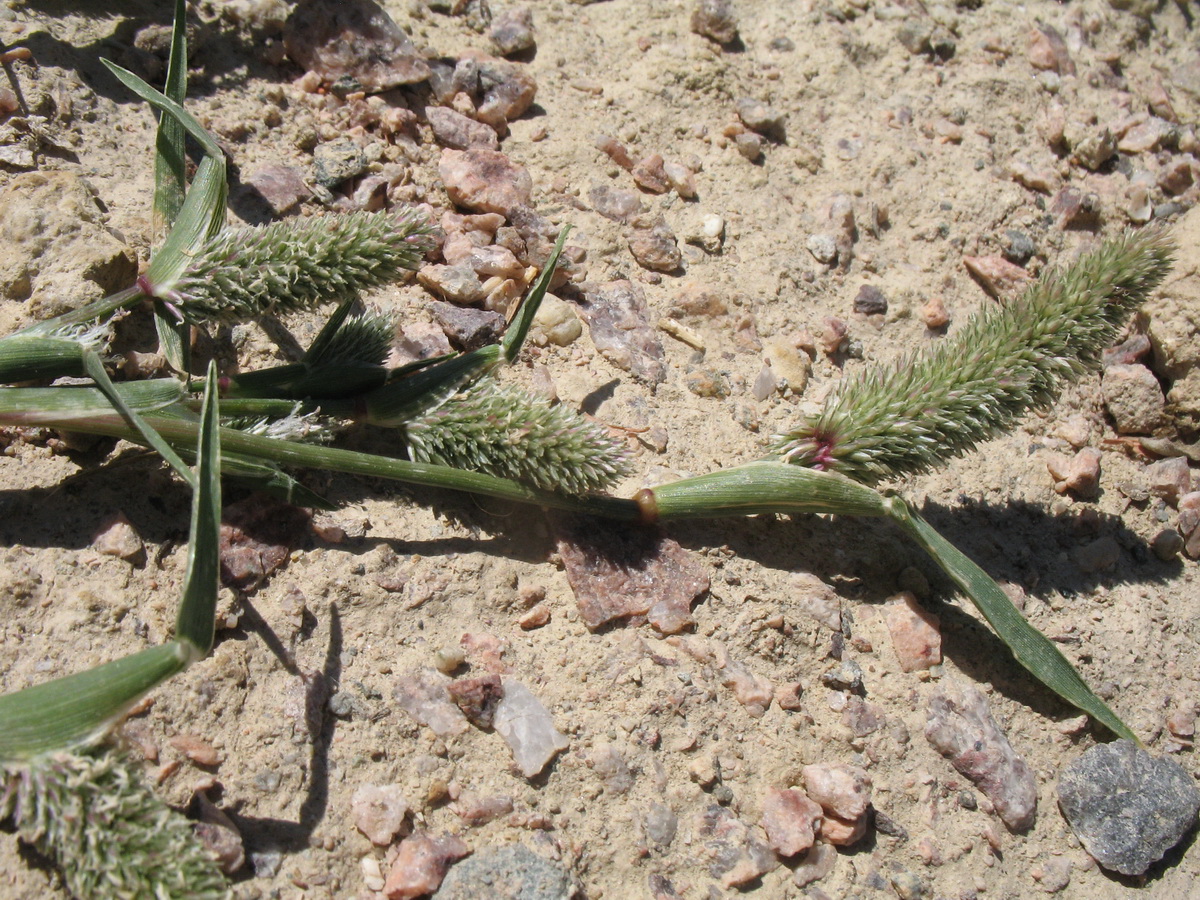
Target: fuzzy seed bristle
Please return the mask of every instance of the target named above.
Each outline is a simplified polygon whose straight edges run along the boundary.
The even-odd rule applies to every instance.
[[[227,229],[207,243],[175,283],[154,288],[154,294],[170,301],[187,321],[195,323],[206,321],[237,322],[268,314],[285,313],[324,303],[350,299],[363,290],[394,280],[402,271],[415,269],[430,246],[429,236],[432,226],[412,212],[396,217],[380,213],[357,212],[273,223],[265,226]]]
[[[543,489],[577,494],[606,487],[627,473],[626,449],[598,426],[569,409],[536,401],[513,388],[501,387],[489,377],[465,389],[407,426],[410,454],[414,460],[474,470],[529,483]]]
[[[18,764],[0,765],[0,820],[11,818],[21,837],[55,860],[71,896],[101,900],[134,900],[140,898],[215,900],[232,896],[217,865],[197,840],[188,820],[169,808],[149,789],[127,758],[113,749],[84,754],[61,751]]]
[[[1066,383],[1099,366],[1102,350],[1111,344],[1133,311],[1164,278],[1171,267],[1173,244],[1161,230],[1142,230],[1109,240],[1063,269],[1044,274],[1016,302],[989,308],[974,316],[960,331],[929,349],[908,356],[892,366],[874,367],[847,379],[830,398],[820,414],[777,440],[772,451],[786,461],[815,468],[833,470],[865,483],[928,470],[1012,428],[1025,413],[1050,406]]]

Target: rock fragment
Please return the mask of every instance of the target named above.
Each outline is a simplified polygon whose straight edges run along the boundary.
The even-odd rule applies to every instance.
[[[1142,364],[1128,365],[1112,365],[1105,369],[1101,385],[1101,389],[1106,409],[1112,417],[1119,434],[1150,434],[1164,421],[1165,399],[1161,388],[1153,373]]]
[[[474,270],[464,265],[451,265],[430,264],[422,267],[417,274],[417,280],[430,291],[439,296],[458,304],[466,305],[480,302],[486,296],[483,284]]]
[[[763,803],[763,813],[761,823],[767,835],[769,847],[782,857],[791,857],[806,851],[812,847],[822,819],[822,808],[799,789],[769,788]]]
[[[351,811],[356,827],[374,844],[386,847],[403,828],[409,806],[398,785],[386,785],[364,784],[357,789],[351,800]]]
[[[1176,506],[1182,496],[1190,492],[1191,488],[1190,468],[1186,457],[1178,456],[1157,461],[1145,467],[1144,476],[1149,492],[1153,496],[1161,498],[1172,506]]]
[[[479,95],[475,113],[479,120],[493,127],[501,134],[507,133],[507,123],[522,115],[532,106],[537,90],[536,81],[525,65],[477,53],[468,53],[464,59],[474,62],[478,72]]]
[[[1047,467],[1055,482],[1054,489],[1059,495],[1071,492],[1084,499],[1094,498],[1098,492],[1100,473],[1101,453],[1097,448],[1084,446],[1072,458],[1061,454],[1054,454],[1047,461]]]
[[[784,123],[784,116],[782,112],[754,98],[748,97],[741,97],[735,101],[735,108],[738,116],[745,126],[760,134],[770,137],[781,135]]]
[[[504,316],[492,311],[468,308],[441,301],[435,301],[428,306],[435,320],[442,328],[453,345],[460,349],[468,351],[497,342],[505,330],[506,322]]]
[[[267,165],[259,168],[245,178],[245,184],[256,192],[276,215],[284,215],[312,195],[312,191],[304,181],[303,173],[297,167],[282,165]]]
[[[620,222],[629,222],[645,210],[640,197],[635,191],[615,188],[603,183],[596,183],[589,189],[588,198],[594,210],[607,218]]]
[[[884,608],[885,617],[894,648],[903,671],[911,672],[930,668],[942,662],[940,620],[935,614],[923,608],[911,592],[906,591],[892,597]]]
[[[662,383],[666,377],[665,355],[662,346],[648,320],[648,311],[644,295],[640,287],[627,280],[618,280],[603,284],[591,290],[586,290],[579,309],[589,327],[590,336],[598,351],[617,367],[629,372],[643,382],[653,385]]]
[[[519,843],[483,848],[451,869],[435,896],[435,900],[481,900],[485,898],[520,898],[524,900],[566,900],[575,894],[570,873],[561,866],[545,859]]]
[[[823,842],[818,842],[801,857],[793,869],[793,881],[797,887],[803,888],[823,878],[832,871],[838,861],[838,853],[831,844]]]
[[[793,592],[793,597],[800,606],[803,612],[832,632],[840,632],[842,623],[840,597],[832,587],[813,574],[804,572],[795,572],[790,579],[790,586]]]
[[[640,160],[632,167],[631,174],[640,188],[651,193],[660,194],[665,193],[671,188],[667,178],[663,158],[660,154],[654,153]]]
[[[710,861],[708,872],[727,889],[749,883],[777,867],[779,862],[765,841],[759,829],[747,826],[725,807],[712,804],[700,814],[697,833],[703,844],[703,851]]]
[[[304,69],[315,73],[327,82],[346,85],[349,89],[376,93],[398,86],[422,81],[430,76],[430,68],[418,55],[409,37],[378,4],[370,0],[313,0],[297,5],[285,24],[283,39],[288,56]]]
[[[484,149],[459,150],[445,149],[438,166],[439,175],[451,199],[455,204],[476,212],[490,212],[506,215],[516,207],[527,205],[532,188],[532,180],[527,170],[499,151]]]
[[[220,531],[219,547],[222,583],[236,590],[247,591],[255,589],[268,577],[285,566],[293,549],[299,547],[307,536],[310,519],[304,510],[272,500],[262,495],[253,495],[225,508]]]
[[[671,634],[680,632],[691,623],[690,604],[710,587],[708,573],[679,544],[655,529],[604,526],[594,522],[564,527],[559,535],[558,548],[583,621],[590,628],[595,629],[615,620],[644,615],[660,631]]]
[[[963,262],[968,271],[989,296],[998,299],[1009,299],[1025,286],[1030,278],[1030,274],[1020,267],[1009,262],[1000,256],[991,255],[981,257],[963,256]]]
[[[668,846],[675,838],[678,827],[678,818],[670,807],[653,801],[642,820],[645,836],[655,843],[663,847]]]
[[[730,0],[699,0],[694,8],[691,18],[691,31],[723,45],[731,44],[738,39],[738,23]]]
[[[1033,772],[1012,747],[1004,733],[991,716],[985,696],[971,685],[945,679],[930,700],[925,735],[932,745],[963,775],[971,780],[990,799],[1003,822],[1013,832],[1022,832],[1032,826],[1036,814],[1037,790]]]
[[[504,695],[495,709],[494,727],[509,746],[518,768],[526,778],[536,778],[558,753],[569,746],[568,738],[556,729],[551,715],[526,686],[515,679],[506,677],[502,680]]]
[[[451,678],[433,668],[419,668],[397,677],[394,694],[399,706],[420,724],[429,726],[439,737],[448,737],[465,732],[468,728],[468,722],[462,711],[453,702],[448,688]]]
[[[92,548],[102,554],[119,558],[134,564],[145,562],[145,551],[143,542],[133,525],[123,513],[118,513],[105,521],[92,539]]]
[[[504,690],[500,675],[494,674],[457,679],[449,683],[447,687],[450,697],[472,724],[483,730],[489,730],[493,727],[496,710],[504,695]]]
[[[496,15],[489,30],[489,38],[501,56],[512,56],[534,50],[536,46],[533,16],[532,12],[527,6],[507,8]]]
[[[1130,741],[1123,739],[1093,747],[1067,766],[1058,780],[1059,803],[1066,819],[1086,849],[1103,867],[1127,875],[1141,875],[1182,839],[1195,823],[1200,806],[1200,792],[1187,772],[1172,759],[1156,759]]]
[[[677,270],[683,261],[675,235],[660,215],[649,227],[634,229],[628,239],[629,249],[639,265],[652,271],[668,273]]]
[[[442,883],[450,864],[468,855],[470,851],[468,845],[455,835],[449,834],[436,836],[426,832],[415,832],[402,841],[383,888],[383,894],[390,900],[408,900],[434,893]]]
[[[438,143],[445,147],[458,150],[481,149],[496,150],[498,146],[498,139],[495,131],[492,127],[447,107],[431,106],[425,108],[425,116]]]
[[[863,284],[860,288],[853,302],[853,312],[863,315],[879,315],[886,314],[888,310],[888,301],[882,290],[873,285]]]
[[[1030,64],[1036,69],[1054,72],[1061,76],[1075,74],[1076,68],[1071,58],[1065,41],[1060,33],[1050,25],[1041,24],[1030,31],[1027,55]]]

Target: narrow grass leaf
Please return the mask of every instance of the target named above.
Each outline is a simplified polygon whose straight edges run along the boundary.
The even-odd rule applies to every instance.
[[[218,424],[217,373],[215,362],[210,361],[206,382],[198,435],[196,481],[194,488],[189,543],[183,593],[176,624],[176,636],[193,650],[194,659],[202,659],[212,649],[219,576],[219,532],[221,513],[221,487],[220,444]]]
[[[52,750],[93,744],[102,738],[116,721],[145,694],[187,666],[188,650],[175,641],[155,646],[82,672],[62,677],[0,697],[0,762],[25,759]]]
[[[992,578],[942,536],[898,497],[889,497],[886,506],[887,514],[930,555],[969,598],[1011,651],[1016,660],[1044,685],[1121,737],[1141,744],[1135,734],[1087,685],[1077,671],[1050,640],[1026,620]]]

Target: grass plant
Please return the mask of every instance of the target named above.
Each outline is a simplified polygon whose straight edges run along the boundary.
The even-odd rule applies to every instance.
[[[311,468],[375,476],[628,521],[668,523],[685,518],[818,513],[889,518],[925,550],[973,603],[1033,676],[1122,738],[1138,739],[1047,638],[1025,620],[991,578],[939,534],[895,492],[876,490],[876,483],[937,466],[1014,426],[1026,412],[1050,405],[1066,382],[1097,367],[1101,351],[1169,270],[1172,244],[1162,232],[1143,230],[1112,239],[1037,281],[1019,301],[981,313],[952,336],[890,367],[869,368],[845,381],[821,413],[779,437],[764,460],[662,485],[625,499],[601,493],[628,470],[626,453],[603,429],[564,407],[551,407],[497,381],[497,371],[517,357],[564,245],[565,231],[498,344],[392,370],[385,363],[393,325],[380,316],[352,314],[360,293],[416,267],[428,245],[430,226],[413,214],[354,213],[247,229],[225,229],[225,171],[220,149],[183,107],[183,5],[180,1],[165,95],[110,63],[114,76],[161,113],[156,168],[155,214],[165,234],[144,275],[125,291],[0,340],[0,384],[87,377],[92,383],[0,387],[0,426],[38,425],[119,437],[155,448],[195,490],[187,581],[172,642],[0,698],[0,768],[4,778],[0,817],[11,817],[22,834],[58,861],[71,890],[81,897],[209,897],[224,893],[177,823],[104,740],[136,699],[209,652],[212,646],[221,473],[307,505],[325,504],[288,471]],[[224,376],[211,366],[202,384],[191,377],[190,329],[337,304],[301,362]],[[164,352],[179,374],[165,379],[113,383],[102,361],[111,317],[138,306],[151,306]],[[396,428],[409,458],[365,454],[330,445],[350,421]],[[189,188],[184,186],[183,139],[189,133],[205,153]]]

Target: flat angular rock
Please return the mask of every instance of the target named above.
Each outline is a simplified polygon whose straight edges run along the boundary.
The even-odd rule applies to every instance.
[[[1105,868],[1127,875],[1141,875],[1181,840],[1194,824],[1200,811],[1200,792],[1185,769],[1171,759],[1157,759],[1125,739],[1092,747],[1064,769],[1058,784],[1059,804],[1068,822],[1088,852]]]
[[[637,191],[615,188],[603,183],[596,183],[589,189],[588,198],[594,210],[607,218],[620,222],[628,222],[645,210]]]
[[[245,184],[257,192],[276,215],[283,215],[311,196],[312,192],[304,180],[303,173],[297,167],[282,165],[267,165],[256,170],[245,179]]]
[[[468,855],[471,851],[466,843],[454,834],[434,835],[424,832],[416,832],[402,841],[383,888],[383,895],[390,900],[409,900],[430,894],[440,887],[450,864]]]
[[[533,50],[536,46],[533,17],[530,8],[521,6],[505,9],[494,18],[489,33],[489,38],[501,56],[510,56]]]
[[[451,678],[431,668],[422,668],[407,672],[397,678],[394,695],[398,705],[420,724],[429,726],[440,738],[460,734],[468,730],[468,720],[453,701],[449,689]]]
[[[962,774],[973,782],[992,802],[998,814],[1007,827],[1014,832],[1027,831],[1032,825],[1036,816],[1037,790],[1034,773],[1012,747],[1004,733],[991,716],[986,697],[972,685],[946,679],[931,699],[925,731],[927,739]]]
[[[409,806],[398,785],[386,785],[364,784],[357,789],[352,798],[351,809],[356,827],[373,843],[379,846],[387,846],[403,828]]]
[[[775,869],[780,863],[767,844],[759,828],[747,826],[728,809],[715,804],[708,807],[699,817],[697,832],[703,843],[703,851],[710,861],[708,869],[710,876],[719,879],[725,889],[746,884]]]
[[[478,148],[496,150],[498,146],[498,139],[495,131],[492,127],[446,107],[430,106],[425,108],[425,115],[439,144],[452,149],[463,150]]]
[[[434,301],[429,308],[435,320],[443,329],[453,345],[463,350],[469,351],[496,342],[503,333],[506,324],[503,316],[495,312],[463,307],[441,301]]]
[[[591,629],[596,629],[616,620],[645,615],[663,633],[677,633],[691,623],[690,608],[692,602],[709,587],[709,574],[685,549],[656,529],[608,525],[589,520],[564,526],[559,535],[558,547],[584,623]]]
[[[762,825],[766,831],[769,846],[780,856],[791,857],[808,850],[813,844],[822,819],[822,808],[807,796],[803,790],[769,788],[763,803]]]
[[[584,292],[584,299],[580,304],[580,311],[588,326],[593,343],[603,356],[615,365],[651,385],[662,383],[666,378],[665,355],[660,341],[648,321],[648,310],[643,292],[640,287],[627,280],[616,280]]]
[[[494,727],[509,746],[518,767],[526,778],[535,778],[557,754],[569,746],[569,739],[555,728],[551,715],[526,686],[520,682],[508,677],[502,679],[504,695],[495,709]]]
[[[502,134],[506,134],[508,122],[519,117],[532,106],[537,90],[536,81],[527,66],[473,51],[469,51],[460,62],[468,62],[474,65],[478,73],[478,92],[472,95],[476,102],[476,117]]]
[[[284,45],[289,57],[300,66],[330,83],[349,82],[367,93],[381,92],[397,86],[423,81],[430,76],[429,66],[418,56],[409,37],[378,4],[369,0],[305,0],[298,4],[284,26]]]
[[[514,208],[528,203],[532,187],[532,181],[528,171],[498,151],[484,149],[460,150],[445,149],[438,166],[439,175],[451,199],[455,204],[476,212],[506,214]]]
[[[669,273],[678,269],[683,261],[675,235],[662,217],[658,217],[650,227],[634,229],[628,239],[630,251],[639,265],[652,271]]]

